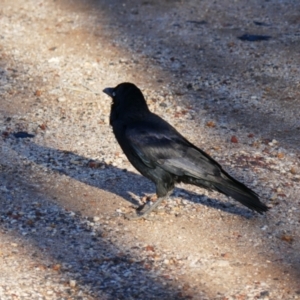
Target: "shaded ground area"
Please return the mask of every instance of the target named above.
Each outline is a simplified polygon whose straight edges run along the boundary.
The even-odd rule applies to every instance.
[[[0,299],[296,299],[300,298],[299,217],[300,147],[299,98],[299,4],[295,1],[214,1],[69,1],[1,1],[0,12],[0,146],[0,274]],[[230,173],[254,189],[272,209],[266,216],[258,216],[222,195],[187,186],[179,186],[168,201],[153,216],[153,220],[127,221],[122,217],[154,191],[154,186],[132,168],[116,143],[108,123],[110,100],[100,91],[105,87],[115,85],[123,81],[133,81],[144,91],[151,110],[164,117],[190,140],[217,159]],[[267,41],[247,41],[237,38],[245,34],[271,36]],[[33,138],[15,137],[16,131],[34,134]]]

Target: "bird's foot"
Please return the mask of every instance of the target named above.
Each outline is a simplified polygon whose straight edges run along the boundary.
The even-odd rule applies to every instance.
[[[149,220],[149,217],[150,211],[148,212],[152,205],[148,202],[147,202],[137,207],[134,213],[129,213],[124,216],[126,219],[131,220],[145,219]]]
[[[157,208],[160,203],[164,200],[164,197],[160,197],[162,198],[158,198],[151,206],[150,202],[148,202],[138,207],[135,214],[127,214],[126,213],[125,218],[131,220],[146,219],[150,220],[149,218],[149,214]]]
[[[150,221],[155,219],[155,218],[148,216],[150,215],[139,214],[136,212],[134,213],[129,213],[124,215],[124,218],[128,220],[135,220],[144,219]]]

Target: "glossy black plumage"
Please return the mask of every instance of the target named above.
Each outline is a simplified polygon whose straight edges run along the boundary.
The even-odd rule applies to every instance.
[[[104,89],[105,93],[112,97],[113,101],[111,106],[110,123],[117,140],[125,154],[134,167],[143,175],[155,183],[157,196],[161,199],[165,197],[173,190],[175,183],[181,182],[196,185],[211,190],[215,190],[220,192],[233,198],[249,208],[260,213],[267,211],[267,206],[260,201],[256,193],[226,173],[219,164],[203,151],[192,144],[185,138],[173,127],[168,123],[148,109],[146,102],[141,91],[133,83],[121,83],[117,87]]]

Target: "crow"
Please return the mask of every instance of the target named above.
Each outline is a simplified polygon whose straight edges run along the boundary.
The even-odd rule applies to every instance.
[[[220,164],[203,151],[191,143],[167,122],[157,115],[151,112],[140,89],[132,83],[125,82],[120,84],[113,88],[106,88],[102,91],[110,96],[112,100],[110,116],[110,123],[117,141],[130,162],[141,174],[152,181],[156,186],[156,192],[158,199],[152,205],[144,206],[141,210],[137,209],[136,215],[129,219],[143,218],[156,208],[164,199],[170,195],[176,183],[182,183],[195,185],[205,189],[217,191],[231,197],[251,209],[256,211],[261,214],[267,211],[268,207],[260,201],[256,193],[224,171]]]

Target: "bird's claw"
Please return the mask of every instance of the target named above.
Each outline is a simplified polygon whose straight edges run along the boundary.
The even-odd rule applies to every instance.
[[[142,219],[150,221],[155,220],[155,218],[150,216],[150,213],[140,213],[137,211],[133,212],[135,213],[128,213],[124,215],[124,218],[128,220],[137,220]]]
[[[136,211],[136,213],[129,213],[124,215],[124,218],[128,220],[135,220],[144,219],[149,220],[149,216],[148,215],[140,214],[139,215]]]
[[[143,219],[149,220],[153,219],[149,217],[150,213],[156,209],[152,209],[150,202],[147,202],[141,205],[137,208],[136,207],[136,212],[132,214],[131,213],[125,214],[124,218],[130,220],[134,220]]]

